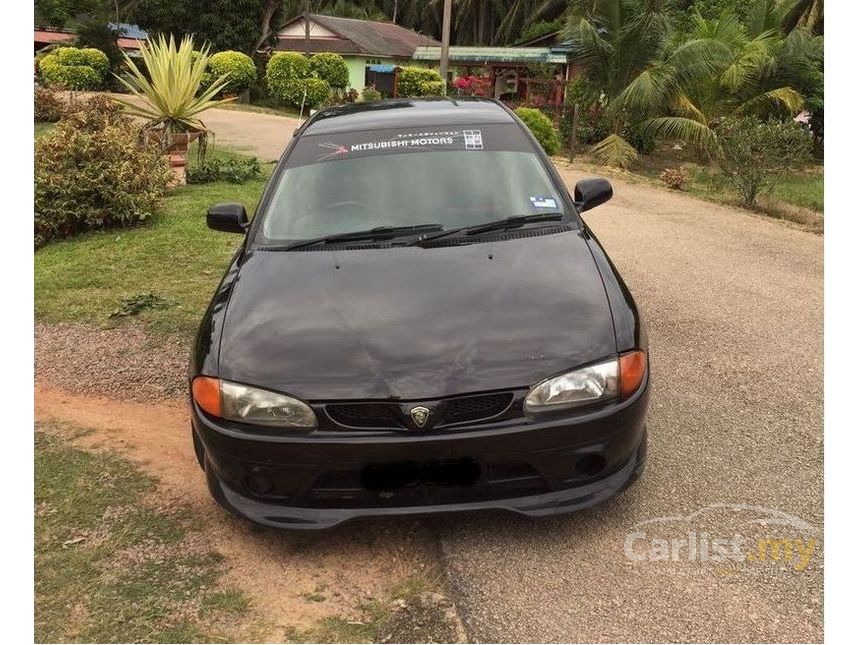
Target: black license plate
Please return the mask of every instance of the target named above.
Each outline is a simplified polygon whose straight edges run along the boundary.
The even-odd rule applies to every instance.
[[[361,473],[361,482],[365,488],[375,491],[389,491],[423,484],[434,486],[470,486],[476,484],[480,476],[480,465],[476,460],[468,458],[421,462],[410,461],[366,466]]]

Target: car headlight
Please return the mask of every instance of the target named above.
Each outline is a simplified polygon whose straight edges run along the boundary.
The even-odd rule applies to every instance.
[[[628,397],[637,391],[644,377],[647,360],[646,354],[642,351],[636,350],[613,359],[578,369],[544,380],[533,387],[528,393],[524,401],[525,412],[538,412],[582,406],[609,400]]]
[[[263,389],[235,383],[205,376],[197,376],[192,383],[192,394],[196,403],[206,412],[213,416],[243,423],[301,430],[315,429],[317,423],[315,413],[307,404],[293,397]]]

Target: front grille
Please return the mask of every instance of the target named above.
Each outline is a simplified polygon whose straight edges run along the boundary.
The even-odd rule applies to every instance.
[[[451,399],[445,402],[443,411],[444,417],[443,423],[447,425],[494,417],[505,411],[511,403],[512,393],[499,393],[490,395],[461,397]]]
[[[326,410],[330,416],[336,423],[350,427],[371,428],[379,428],[398,427],[397,414],[397,407],[391,404],[375,403],[358,403],[356,404],[331,404],[326,406]]]
[[[509,392],[461,396],[430,403],[421,403],[432,410],[428,429],[442,428],[459,424],[485,422],[498,417],[508,410],[514,398],[514,394]],[[372,402],[349,402],[325,404],[326,415],[338,426],[349,428],[372,429],[415,429],[409,418],[409,409],[418,403]]]

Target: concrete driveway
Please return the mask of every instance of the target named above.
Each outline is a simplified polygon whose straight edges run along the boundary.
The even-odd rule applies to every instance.
[[[665,190],[614,180],[615,198],[585,216],[634,292],[649,328],[653,385],[649,425],[649,458],[645,476],[629,491],[599,508],[569,517],[535,522],[501,514],[431,519],[427,526],[440,536],[450,586],[472,641],[820,641],[822,637],[823,557],[819,540],[806,568],[771,562],[699,567],[683,558],[678,562],[638,562],[624,556],[625,536],[641,521],[667,516],[685,516],[712,504],[734,506],[707,525],[710,535],[732,537],[738,505],[785,513],[818,529],[823,529],[823,239],[776,222]],[[265,160],[277,158],[298,122],[284,117],[215,109],[206,116],[218,143],[248,149]],[[581,173],[561,168],[570,189]]]
[[[203,114],[203,121],[214,133],[214,146],[225,146],[257,156],[263,163],[277,160],[292,137],[295,129],[301,124],[301,120],[274,114],[249,112],[238,109],[212,109]]]

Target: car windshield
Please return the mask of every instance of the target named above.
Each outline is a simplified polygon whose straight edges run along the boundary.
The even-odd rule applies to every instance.
[[[305,135],[297,142],[276,178],[276,188],[262,215],[257,241],[266,244],[315,238],[375,228],[438,224],[445,230],[485,223],[513,216],[552,213],[567,210],[527,136],[515,125],[492,124],[465,128],[435,128],[341,133],[328,135]]]

